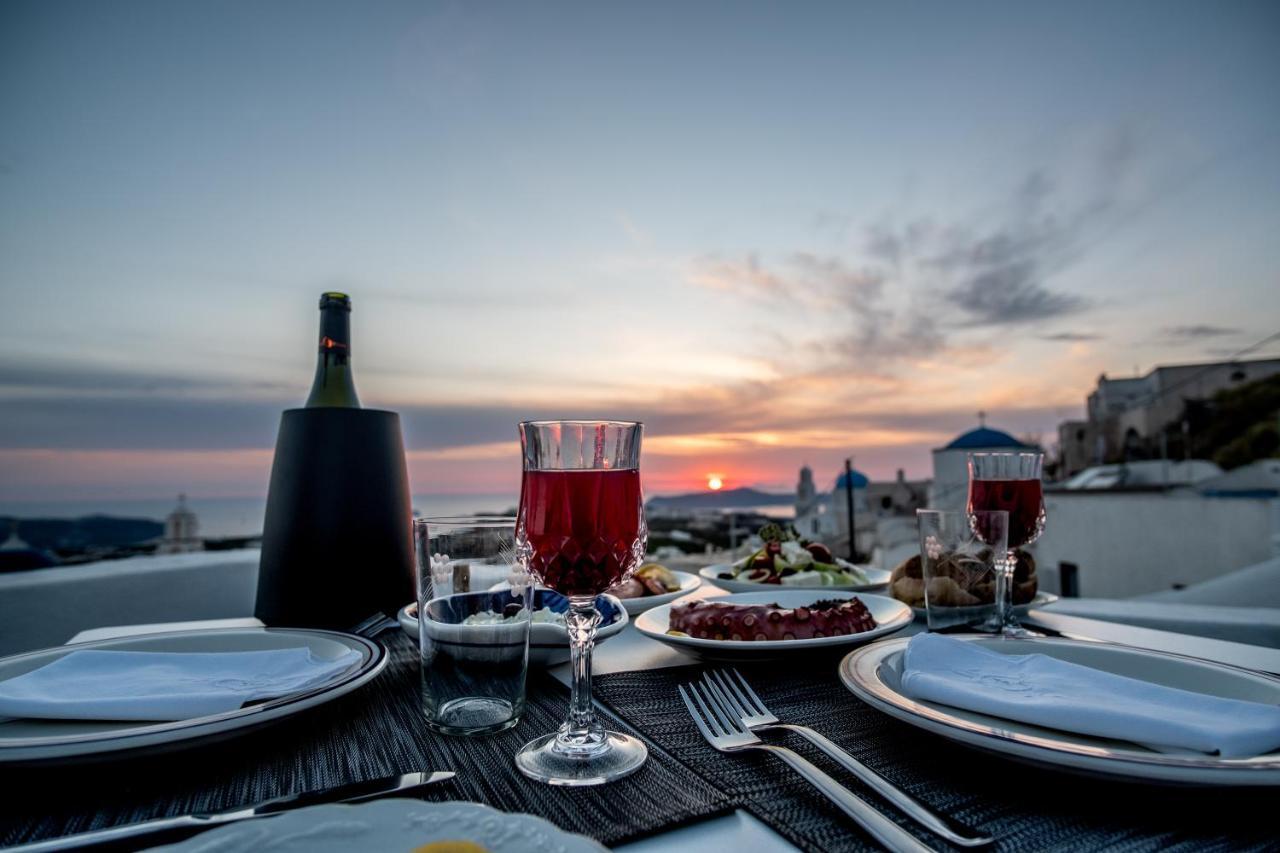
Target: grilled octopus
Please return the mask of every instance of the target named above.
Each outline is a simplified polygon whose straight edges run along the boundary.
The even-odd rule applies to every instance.
[[[860,633],[875,628],[876,622],[864,604],[856,598],[845,600],[821,600],[807,607],[784,608],[776,604],[749,605],[699,600],[673,605],[669,618],[669,632],[679,632],[694,638],[743,641],[808,639]]]

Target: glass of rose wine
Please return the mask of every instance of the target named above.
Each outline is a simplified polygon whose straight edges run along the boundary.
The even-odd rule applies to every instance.
[[[558,730],[528,743],[516,754],[516,766],[528,777],[554,785],[582,786],[607,783],[636,771],[647,760],[647,749],[641,740],[605,729],[594,713],[591,697],[591,653],[600,616],[595,606],[596,596],[628,577],[643,561],[647,539],[639,472],[642,425],[634,422],[606,421],[532,421],[519,424],[523,461],[522,485],[516,528],[516,554],[538,582],[568,597],[571,605],[565,616],[571,647],[572,684],[569,717]]]
[[[982,511],[1004,511],[1008,513],[1007,534],[1007,551],[1003,559],[997,561],[996,592],[997,609],[995,629],[1007,637],[1025,637],[1031,634],[1019,625],[1012,606],[1013,573],[1017,564],[1016,549],[1027,546],[1040,537],[1046,521],[1041,477],[1044,454],[1036,452],[1002,452],[998,453],[973,453],[968,456],[969,477],[968,510],[975,534],[982,540],[984,531],[980,515]]]

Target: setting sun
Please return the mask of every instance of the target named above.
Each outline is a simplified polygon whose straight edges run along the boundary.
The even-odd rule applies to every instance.
[[[711,475],[708,475],[707,484],[709,489],[714,491],[722,489],[723,483],[721,477],[712,473]]]

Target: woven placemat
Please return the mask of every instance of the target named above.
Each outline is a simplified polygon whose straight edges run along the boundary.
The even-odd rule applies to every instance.
[[[430,732],[421,722],[416,648],[398,631],[381,636],[393,656],[386,670],[371,683],[350,696],[241,737],[149,758],[41,768],[0,768],[0,846],[159,817],[232,808],[286,794],[414,771],[452,769],[459,774],[454,780],[426,788],[414,796],[430,800],[471,800],[503,810],[536,814],[569,831],[583,833],[611,845],[724,811],[731,806],[727,796],[659,749],[651,749],[648,763],[634,775],[611,785],[581,789],[553,788],[524,778],[515,768],[511,757],[529,739],[556,729],[567,711],[567,690],[544,672],[531,672],[527,711],[516,728],[482,739],[446,737]]]
[[[1224,851],[1280,849],[1274,789],[1206,789],[1166,787],[1107,781],[1028,766],[960,746],[884,715],[854,697],[838,680],[835,659],[797,667],[793,662],[738,667],[773,712],[785,722],[808,725],[828,736],[865,764],[924,803],[998,839],[995,850],[1046,851]],[[812,851],[853,851],[877,849],[870,837],[777,759],[761,753],[728,756],[715,751],[700,737],[676,691],[677,685],[701,678],[702,666],[605,675],[595,680],[595,696],[624,716],[646,739],[672,754],[801,849]],[[849,774],[797,735],[772,733],[767,739],[794,748],[934,847],[947,850],[949,845],[909,822]]]

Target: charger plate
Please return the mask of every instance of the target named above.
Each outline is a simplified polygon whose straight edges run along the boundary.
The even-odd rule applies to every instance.
[[[387,665],[387,651],[378,643],[353,634],[314,629],[246,628],[242,629],[205,629],[122,637],[68,645],[0,658],[0,681],[34,670],[74,651],[86,649],[159,652],[231,652],[306,647],[318,656],[333,659],[353,649],[362,655],[359,663],[320,687],[242,707],[236,710],[174,722],[0,719],[0,764],[70,761],[135,751],[163,750],[230,736],[292,715],[348,694],[376,676]]]
[[[1091,774],[1154,783],[1212,786],[1280,785],[1280,751],[1247,758],[1222,758],[1195,752],[1157,752],[1132,743],[1069,733],[907,697],[900,689],[902,658],[909,639],[890,639],[852,651],[840,662],[839,675],[845,686],[859,698],[891,717],[958,742],[1024,762]],[[1120,645],[1055,638],[1016,640],[982,636],[964,636],[965,641],[976,642],[994,651],[1010,654],[1038,653],[1116,674],[1211,695],[1280,705],[1280,680],[1257,672],[1188,657]]]

